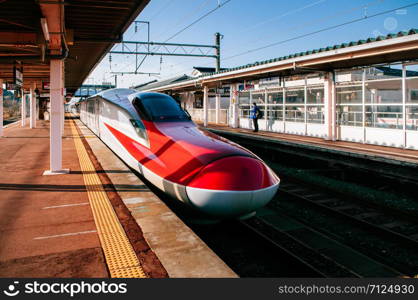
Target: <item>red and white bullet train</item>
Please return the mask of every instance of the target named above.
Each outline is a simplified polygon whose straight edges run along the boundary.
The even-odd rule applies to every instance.
[[[135,90],[127,89],[111,89],[100,93],[81,102],[80,119],[112,150],[132,168],[139,172],[149,181],[164,192],[208,215],[218,218],[243,217],[248,215],[269,202],[276,193],[280,181],[278,177],[263,161],[248,150],[234,143],[209,132],[199,129],[189,116],[171,96],[158,93],[139,93]]]

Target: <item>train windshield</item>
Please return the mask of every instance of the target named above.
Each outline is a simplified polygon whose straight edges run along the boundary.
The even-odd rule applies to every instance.
[[[190,120],[191,118],[189,114],[181,108],[181,107],[172,97],[165,95],[158,94],[154,95],[148,95],[145,97],[141,97],[140,101],[136,102],[136,106],[146,114],[148,118],[154,121],[181,121]]]

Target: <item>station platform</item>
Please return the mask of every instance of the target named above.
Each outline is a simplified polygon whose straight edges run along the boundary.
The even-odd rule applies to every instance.
[[[77,119],[66,118],[63,139],[63,167],[71,169],[69,174],[48,176],[42,175],[49,167],[49,122],[38,120],[36,129],[22,128],[19,123],[13,123],[4,128],[4,136],[0,140],[0,277],[52,277],[105,278],[112,277],[125,278],[130,277],[145,278],[186,277],[237,277],[235,273],[160,200],[135,174]]]
[[[404,164],[410,166],[418,166],[418,150],[404,149],[392,147],[374,145],[343,141],[328,141],[321,138],[272,132],[262,131],[254,132],[250,129],[234,128],[223,125],[213,124],[209,123],[207,127],[204,127],[202,123],[197,123],[202,127],[218,133],[226,133],[240,135],[243,137],[252,138],[259,140],[264,140],[288,143],[302,147],[306,147],[318,150],[342,154],[390,163],[395,163],[400,165]]]

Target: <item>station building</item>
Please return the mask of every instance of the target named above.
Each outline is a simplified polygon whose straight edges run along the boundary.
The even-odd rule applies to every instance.
[[[329,140],[339,140],[403,148],[418,149],[418,30],[413,29],[406,32],[401,32],[327,47],[299,53],[217,72],[210,68],[195,68],[190,76],[185,75],[159,82],[154,82],[136,87],[139,91],[153,91],[169,93],[175,97],[197,122],[219,124],[236,128],[252,128],[249,112],[254,101],[263,112],[263,118],[259,122],[260,130],[321,138]]]

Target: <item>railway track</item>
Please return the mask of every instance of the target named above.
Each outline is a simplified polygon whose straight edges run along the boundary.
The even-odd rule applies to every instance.
[[[385,209],[380,210],[371,206],[361,205],[355,202],[347,200],[345,198],[332,195],[326,192],[314,190],[310,187],[298,185],[296,182],[283,184],[281,192],[298,198],[308,204],[325,210],[358,225],[366,228],[370,231],[374,232],[385,237],[389,237],[400,244],[418,249],[418,224],[391,214],[387,213]]]
[[[288,179],[282,183],[278,196],[278,201],[273,200],[272,205],[275,210],[282,210],[310,228],[314,228],[319,232],[356,250],[388,266],[400,274],[415,275],[418,271],[418,235],[418,223],[411,220],[410,216],[402,216],[390,213],[387,208],[378,208],[354,201],[349,195],[342,195],[322,189],[315,188],[301,182]],[[346,236],[332,229],[333,224],[342,224],[353,236],[357,232],[364,237],[364,241],[356,243],[355,238]],[[374,247],[367,247],[368,241]],[[277,205],[283,201],[285,205]],[[315,218],[315,214],[319,216]]]
[[[240,222],[267,240],[281,249],[287,252],[296,259],[312,268],[319,274],[324,277],[354,277],[358,278],[367,277],[396,277],[401,275],[402,273],[355,250],[341,243],[330,237],[319,232],[289,216],[283,211],[264,209],[257,213],[257,217]]]

